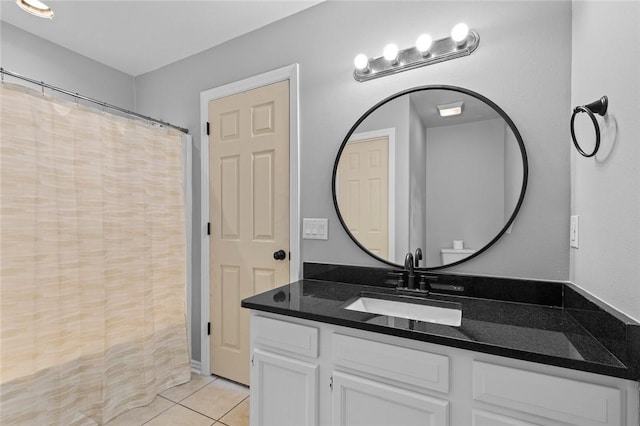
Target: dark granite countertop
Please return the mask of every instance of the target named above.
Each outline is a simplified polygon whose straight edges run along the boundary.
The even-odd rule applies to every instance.
[[[460,303],[462,310],[462,324],[458,327],[410,320],[343,309],[346,302],[359,296],[363,291],[389,295],[396,294],[395,288],[313,279],[304,279],[249,298],[242,301],[242,306],[246,308],[375,332],[469,350],[628,379],[640,380],[636,350],[637,340],[621,342],[629,337],[626,332],[620,337],[605,333],[604,339],[596,337],[604,330],[587,330],[589,323],[576,316],[574,310],[559,306],[445,294],[430,293],[426,299]],[[602,312],[592,311],[594,315],[602,317]],[[633,328],[632,333],[637,337],[638,328]],[[622,324],[622,331],[629,324]]]

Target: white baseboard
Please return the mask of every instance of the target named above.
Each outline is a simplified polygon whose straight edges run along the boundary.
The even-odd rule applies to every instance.
[[[201,362],[196,360],[191,359],[191,371],[196,374],[202,374],[201,371]]]

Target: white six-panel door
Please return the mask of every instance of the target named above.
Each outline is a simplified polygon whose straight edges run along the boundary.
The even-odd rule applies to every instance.
[[[210,173],[210,212],[211,234],[210,256],[211,272],[211,373],[245,384],[249,384],[249,312],[239,306],[242,299],[289,282],[289,80],[277,83],[211,101],[209,105],[210,139],[209,161]],[[273,254],[281,250],[285,253],[284,259],[276,260]]]
[[[341,155],[341,159],[337,173],[338,201],[343,218],[351,233],[371,252],[385,259],[389,258],[389,207],[388,203],[389,179],[389,141],[387,136],[363,140],[351,141],[346,145]]]

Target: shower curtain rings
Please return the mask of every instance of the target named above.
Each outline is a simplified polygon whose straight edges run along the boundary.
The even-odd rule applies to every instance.
[[[4,75],[6,74],[13,78],[26,81],[36,87],[40,84],[43,97],[45,94],[45,87],[53,92],[58,92],[76,98],[76,102],[79,106],[80,99],[96,105],[102,106],[103,112],[107,114],[107,108],[116,111],[127,114],[131,117],[135,117],[148,122],[156,122],[168,127],[173,128],[188,135],[189,130],[145,115],[137,113],[133,111],[113,105],[88,97],[63,89],[59,87],[47,84],[42,81],[39,81],[5,69],[0,66],[0,74],[2,77],[2,83],[4,83]]]
[[[594,113],[604,116],[606,113],[608,106],[608,100],[607,96],[603,96],[598,100],[583,106],[578,106],[574,108],[570,123],[570,129],[573,142],[574,145],[580,154],[585,157],[592,157],[598,152],[601,139],[600,129]],[[594,127],[596,138],[595,145],[593,151],[590,153],[585,152],[581,147],[578,142],[575,134],[574,125],[576,115],[581,112],[587,114],[591,120]]]

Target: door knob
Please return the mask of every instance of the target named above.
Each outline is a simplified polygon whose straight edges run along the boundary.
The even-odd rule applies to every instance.
[[[279,250],[273,253],[273,258],[276,260],[284,260],[286,257],[286,252],[283,250]]]

